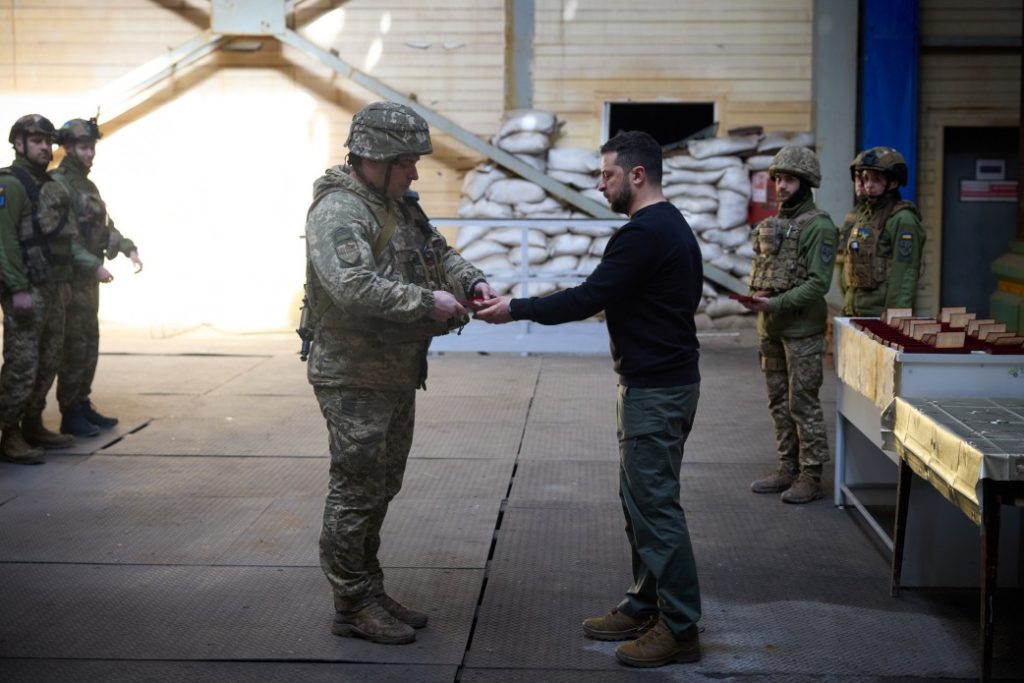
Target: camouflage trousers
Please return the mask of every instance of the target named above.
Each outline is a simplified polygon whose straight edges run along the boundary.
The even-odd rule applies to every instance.
[[[10,293],[5,291],[0,299],[4,317],[3,342],[3,365],[0,371],[0,429],[17,426],[23,418],[41,415],[45,406],[46,397],[52,385],[60,363],[63,348],[64,326],[64,304],[61,297],[62,283],[44,283],[30,288],[34,306],[30,312],[15,314]]]
[[[761,337],[759,343],[761,366],[765,374],[770,411],[774,426],[778,455],[782,465],[793,471],[808,467],[819,466],[829,461],[829,451],[819,393],[823,380],[822,357],[825,346],[824,336],[820,334],[798,339]]]
[[[98,309],[99,303],[99,284],[95,279],[72,282],[72,295],[66,311],[63,355],[57,378],[57,399],[62,412],[81,401],[88,400],[97,367],[99,343]]]
[[[358,610],[384,591],[382,570],[377,556],[381,541],[380,532],[390,502],[400,490],[413,435],[415,408],[415,390],[387,391],[325,387],[317,386],[315,393],[328,426],[330,447],[330,482],[325,504],[320,541],[320,562],[334,593],[335,608],[339,610]]]

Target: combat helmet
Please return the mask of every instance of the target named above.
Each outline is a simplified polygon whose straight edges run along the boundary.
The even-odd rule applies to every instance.
[[[776,173],[786,173],[800,178],[808,182],[810,186],[816,188],[820,186],[821,176],[819,161],[816,156],[810,149],[800,146],[785,146],[775,156],[768,170],[771,178],[775,177]]]
[[[393,160],[403,155],[426,155],[432,153],[428,123],[409,106],[387,101],[370,103],[356,114],[353,120],[348,139],[345,144],[351,154],[367,159],[381,161]]]
[[[94,117],[89,119],[76,118],[65,122],[57,132],[57,142],[62,145],[66,145],[81,140],[97,140],[101,138],[102,134],[99,129],[96,117]]]
[[[856,171],[868,169],[880,171],[890,178],[898,182],[899,186],[906,186],[908,179],[908,167],[905,159],[901,153],[892,147],[877,146],[869,149],[861,153],[856,161]]]
[[[56,137],[56,129],[50,120],[43,116],[38,114],[29,114],[18,118],[10,130],[9,140],[12,145],[18,137],[26,138],[30,135],[37,134],[47,135],[52,143]]]
[[[866,152],[862,151],[856,155],[849,165],[851,181],[855,181],[857,173],[859,166],[862,162],[864,156]]]

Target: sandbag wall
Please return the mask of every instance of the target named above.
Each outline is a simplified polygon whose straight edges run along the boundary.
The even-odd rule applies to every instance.
[[[682,211],[696,235],[705,261],[745,282],[749,280],[753,252],[748,221],[752,193],[751,174],[767,169],[776,150],[791,144],[813,146],[812,134],[777,133],[735,136],[694,141],[682,153],[664,158],[662,186],[667,199]],[[590,217],[560,202],[536,184],[519,178],[488,161],[466,173],[458,214],[460,218],[513,219],[544,219],[528,229],[528,262],[531,272],[539,277],[589,273],[600,260],[612,230],[581,225],[566,225],[557,220]],[[608,205],[602,194],[596,190],[601,160],[597,151],[552,146],[561,122],[551,113],[537,111],[511,112],[492,143],[599,203]],[[509,273],[520,269],[522,261],[522,230],[518,227],[492,227],[474,226],[461,228],[455,244],[463,256],[488,273]],[[697,322],[699,329],[728,329],[752,325],[753,317],[738,303],[728,298],[728,293],[706,280]],[[577,283],[571,282],[530,282],[529,294],[537,297]],[[498,291],[522,294],[516,283],[493,282]]]

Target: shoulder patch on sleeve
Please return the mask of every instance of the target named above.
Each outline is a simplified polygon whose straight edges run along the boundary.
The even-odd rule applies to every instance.
[[[899,261],[910,261],[912,257],[914,246],[914,233],[910,230],[904,230],[899,233],[898,239],[897,256]]]
[[[824,241],[820,249],[820,257],[824,265],[828,265],[834,262],[836,251],[834,242],[828,241]]]
[[[348,239],[338,243],[335,247],[336,255],[343,264],[347,266],[353,266],[358,265],[361,261],[359,245],[354,239]]]
[[[2,185],[0,185],[0,208],[3,208],[6,204],[6,200],[5,187]]]

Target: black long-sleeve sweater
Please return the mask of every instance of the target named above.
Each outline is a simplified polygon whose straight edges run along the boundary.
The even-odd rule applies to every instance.
[[[623,386],[644,387],[681,386],[700,381],[698,362],[699,355],[694,316],[702,294],[703,276],[701,252],[693,232],[679,211],[668,202],[660,202],[641,209],[611,237],[599,265],[581,285],[544,297],[513,299],[509,305],[513,319],[525,319],[551,325],[584,319],[605,310],[615,370]]]

